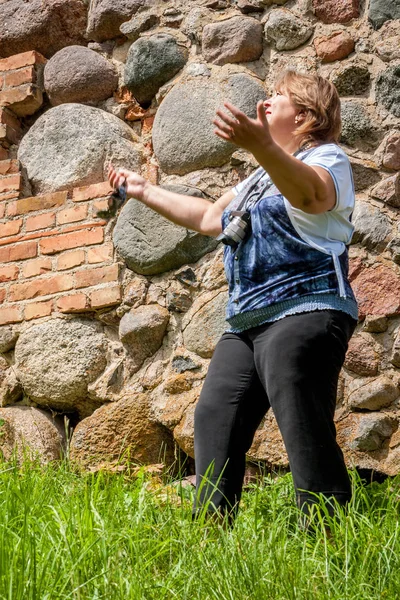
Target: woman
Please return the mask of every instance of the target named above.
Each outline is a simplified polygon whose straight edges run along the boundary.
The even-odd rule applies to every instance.
[[[226,193],[211,206],[207,200],[178,195],[151,185],[139,175],[123,169],[117,172],[111,167],[108,178],[116,188],[126,179],[128,193],[175,223],[204,234],[218,236],[226,243],[224,259],[229,288],[227,318],[230,328],[217,344],[195,413],[195,456],[197,479],[197,509],[206,505],[209,509],[233,515],[240,500],[245,467],[245,455],[251,445],[255,431],[269,408],[273,410],[287,450],[299,507],[307,514],[318,493],[343,505],[350,499],[351,489],[342,453],[336,441],[334,418],[338,378],[349,340],[357,323],[357,305],[347,278],[347,249],[353,230],[350,219],[354,206],[354,189],[349,161],[337,144],[341,126],[339,97],[333,85],[322,77],[287,71],[277,83],[273,97],[257,104],[257,118],[249,118],[231,104],[225,103],[226,111],[218,110],[214,123],[216,135],[252,153],[261,167],[250,178]],[[240,217],[243,211],[250,214],[250,223]]]

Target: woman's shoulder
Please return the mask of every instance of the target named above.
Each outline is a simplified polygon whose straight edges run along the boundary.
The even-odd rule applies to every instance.
[[[336,143],[332,142],[320,144],[311,149],[304,158],[305,160],[312,159],[318,157],[327,157],[340,159],[345,160],[349,163],[349,158],[343,148]]]

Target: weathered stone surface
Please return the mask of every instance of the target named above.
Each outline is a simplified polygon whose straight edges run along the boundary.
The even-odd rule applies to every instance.
[[[400,173],[398,173],[390,177],[384,179],[371,190],[371,196],[382,201],[391,206],[398,208],[400,207]]]
[[[140,306],[125,314],[120,321],[119,332],[119,337],[127,349],[134,364],[134,369],[138,370],[146,358],[154,354],[161,345],[169,319],[169,312],[164,308],[155,304],[156,305]]]
[[[366,380],[361,383],[356,380],[353,387],[358,386],[348,395],[348,403],[351,409],[356,410],[364,409],[371,410],[378,410],[382,408],[387,407],[391,404],[398,398],[400,393],[398,387],[386,375],[382,375],[376,378]]]
[[[174,376],[169,378],[157,389],[152,394],[152,412],[155,420],[172,431],[182,420],[186,412],[192,404],[195,404],[200,394],[201,387],[197,385],[193,388],[193,373],[179,374],[174,374]],[[193,429],[190,434],[193,438]]]
[[[400,264],[400,239],[399,237],[395,237],[390,240],[390,241],[387,247],[388,250],[390,251],[392,260],[397,264]]]
[[[157,13],[147,12],[136,15],[129,21],[125,22],[120,26],[120,30],[122,34],[126,36],[130,41],[136,41],[139,37],[140,33],[148,30],[158,24],[159,20]]]
[[[217,108],[222,107],[223,101],[228,100],[249,116],[255,117],[257,101],[265,98],[265,91],[255,79],[241,73],[232,75],[221,81],[203,78],[199,81],[178,84],[168,93],[157,112],[153,128],[153,138],[154,150],[163,171],[169,174],[184,174],[194,170],[223,165],[235,150],[236,146],[217,137],[214,133],[213,119]]]
[[[53,106],[69,102],[95,102],[110,97],[118,84],[118,75],[113,65],[103,57],[94,51],[84,47],[74,45],[63,49],[56,53],[46,65],[44,72],[44,87]]]
[[[88,39],[100,42],[105,40],[112,39],[120,35],[119,29],[123,22],[128,21],[136,14],[139,9],[146,4],[146,0],[93,0],[90,4],[90,8],[88,17],[87,34]]]
[[[161,86],[169,80],[181,70],[187,61],[187,53],[184,48],[180,48],[175,38],[171,35],[163,33],[159,33],[148,37],[141,38],[132,44],[129,50],[124,73],[124,81],[126,86],[133,94],[140,104],[145,105],[149,104]]]
[[[359,243],[371,250],[376,248],[382,250],[386,243],[385,241],[391,232],[391,223],[388,217],[377,208],[363,201],[357,200],[352,220],[355,228],[352,240],[353,244]]]
[[[356,147],[362,150],[370,150],[374,148],[378,140],[378,133],[375,126],[371,121],[371,119],[363,105],[359,103],[350,101],[344,101],[341,105],[342,127],[341,141],[345,144]]]
[[[388,21],[384,24],[377,34],[374,35],[375,41],[374,48],[376,53],[382,61],[389,62],[400,58],[400,20],[399,20]]]
[[[369,376],[375,375],[378,373],[379,361],[379,356],[375,350],[370,340],[360,336],[355,336],[350,340],[344,366],[349,370],[360,375]]]
[[[133,142],[134,138],[132,130],[118,118],[102,110],[78,104],[64,104],[49,110],[39,118],[24,137],[19,147],[18,157],[27,174],[34,192],[38,194],[45,192],[71,188],[77,186],[87,185],[104,180],[108,163],[112,160],[117,167],[122,161],[125,167],[139,170],[141,157]]]
[[[371,333],[382,333],[387,331],[389,322],[388,318],[380,316],[372,315],[367,315],[363,324],[363,331]]]
[[[286,9],[277,9],[272,11],[265,24],[264,32],[267,42],[275,46],[277,50],[292,50],[298,47],[307,41],[312,35],[314,28],[310,22],[295,15],[290,11]]]
[[[35,50],[47,57],[51,56],[62,48],[74,44],[85,44],[84,34],[86,26],[87,9],[85,0],[53,0],[45,2],[38,0],[23,1],[19,0],[7,0],[0,3],[0,57],[5,57],[31,50]]]
[[[131,201],[123,208],[113,233],[113,241],[119,253],[129,268],[138,273],[148,275],[161,273],[181,266],[185,264],[195,262],[205,254],[215,248],[217,241],[213,238],[204,236],[187,230],[172,223],[144,205],[135,201]],[[202,193],[197,189],[178,186],[167,186],[170,190],[189,195],[198,196]]]
[[[312,3],[316,17],[324,23],[346,23],[352,19],[359,17],[359,0],[312,0]]]
[[[208,358],[212,356],[215,346],[222,334],[228,328],[225,319],[225,310],[228,296],[226,291],[220,291],[216,292],[210,292],[197,299],[190,310],[186,314],[182,323],[184,344],[191,351],[204,358]]]
[[[111,462],[117,460],[121,463],[125,461],[147,464],[158,463],[162,461],[169,466],[174,460],[172,436],[166,428],[159,424],[151,421],[150,401],[145,394],[137,394],[128,398],[102,406],[89,417],[81,421],[77,426],[71,439],[70,452],[71,460],[78,462],[87,468],[102,463]]]
[[[380,158],[383,167],[390,170],[400,170],[400,132],[396,131],[392,131],[384,140],[379,148],[378,147],[377,154],[378,158]]]
[[[360,191],[370,187],[370,186],[374,185],[381,180],[381,176],[374,163],[370,162],[365,163],[357,160],[353,158],[350,158],[350,162],[352,168],[355,191]],[[373,166],[368,166],[370,164]]]
[[[14,348],[19,335],[18,330],[13,327],[14,326],[5,325],[0,327],[0,354],[8,352]]]
[[[250,17],[233,17],[233,18],[207,25],[203,28],[202,45],[204,58],[209,62],[219,65],[223,65],[229,63],[238,63],[256,60],[261,56],[263,47],[262,40],[262,25],[257,20]]]
[[[175,428],[173,432],[174,438],[180,448],[190,456],[194,459],[194,420],[195,404],[191,404],[186,410],[183,417],[180,422]]]
[[[357,450],[368,452],[378,450],[386,439],[390,437],[397,428],[397,424],[396,420],[383,414],[376,413],[372,414],[362,415],[359,420],[352,437],[348,442],[351,447]]]
[[[2,407],[13,404],[22,398],[23,394],[23,389],[17,377],[13,366],[8,364],[4,358],[0,356],[0,407]]]
[[[326,36],[321,36],[314,39],[314,44],[317,55],[324,64],[345,58],[354,50],[355,43],[352,37],[347,31],[343,30],[344,31],[336,31]]]
[[[331,74],[331,80],[336,87],[340,96],[353,96],[361,94],[367,91],[370,81],[370,73],[367,65],[359,62],[354,62],[341,67],[340,67]]]
[[[248,457],[253,460],[257,460],[265,461],[267,464],[285,468],[289,467],[289,462],[281,434],[274,416],[272,410],[269,410],[263,422],[255,434],[253,443],[248,453]]]
[[[243,14],[247,14],[257,12],[261,12],[265,9],[265,4],[263,0],[237,0],[237,7]]]
[[[398,0],[371,0],[369,8],[369,19],[375,29],[380,28],[386,21],[400,18],[400,6]]]
[[[200,43],[202,38],[202,33],[204,26],[213,21],[213,15],[212,11],[207,8],[203,6],[198,6],[190,10],[187,15],[182,24],[181,30],[187,35],[192,42],[196,43]]]
[[[395,65],[388,68],[377,77],[375,87],[377,101],[382,104],[385,108],[397,117],[400,117],[400,63],[399,65]]]
[[[173,357],[171,362],[171,366],[173,370],[180,374],[185,372],[199,369],[202,366],[195,362],[194,362],[190,356],[187,356],[178,354]]]
[[[367,315],[390,316],[400,314],[400,279],[396,273],[387,266],[378,264],[377,266],[363,269],[359,275],[352,281],[352,287],[358,300],[360,317],[361,319]]]
[[[92,407],[86,406],[88,385],[96,379],[106,367],[106,360],[107,343],[99,325],[87,319],[76,319],[70,320],[54,319],[43,323],[34,325],[20,335],[15,348],[15,370],[27,396],[38,405],[58,410],[84,412]]]
[[[63,430],[48,413],[36,408],[24,406],[0,408],[0,453],[6,461],[15,456],[20,464],[25,458],[38,459],[43,464],[61,459],[65,440]]]
[[[166,298],[167,306],[168,310],[174,311],[179,313],[186,312],[190,307],[192,303],[191,295],[189,291],[184,289],[176,282],[175,284],[171,284],[167,292]]]
[[[394,341],[391,358],[390,360],[395,367],[400,368],[400,330],[398,330]]]

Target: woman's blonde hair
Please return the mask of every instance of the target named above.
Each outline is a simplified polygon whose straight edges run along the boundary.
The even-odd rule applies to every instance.
[[[287,94],[295,106],[304,113],[305,119],[296,129],[294,134],[301,139],[301,145],[312,142],[338,142],[341,131],[341,121],[340,98],[334,85],[326,79],[318,75],[310,75],[288,70],[276,82],[275,89]]]

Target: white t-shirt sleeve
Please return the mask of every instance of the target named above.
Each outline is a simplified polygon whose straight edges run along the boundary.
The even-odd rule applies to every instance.
[[[350,162],[344,151],[338,146],[332,143],[319,146],[304,158],[304,163],[310,166],[317,166],[323,168],[329,172],[335,185],[336,193],[336,204],[332,210],[345,211],[354,207],[354,186]]]

